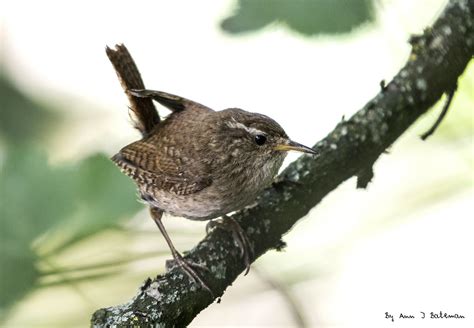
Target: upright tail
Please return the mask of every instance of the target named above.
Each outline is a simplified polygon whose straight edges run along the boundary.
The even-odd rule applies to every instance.
[[[127,48],[122,44],[117,44],[114,50],[106,46],[106,53],[116,72],[123,89],[127,96],[130,104],[129,108],[133,112],[135,128],[140,131],[144,137],[148,136],[156,125],[160,122],[160,118],[151,98],[136,97],[128,91],[132,89],[145,89],[144,84],[137,67]]]

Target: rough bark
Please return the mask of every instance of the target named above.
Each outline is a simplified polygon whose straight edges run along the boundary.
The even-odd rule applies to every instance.
[[[281,237],[301,218],[342,182],[354,176],[358,177],[358,187],[365,187],[373,177],[373,163],[413,122],[430,108],[443,94],[455,89],[457,80],[474,54],[474,0],[452,0],[432,27],[426,29],[422,35],[411,37],[412,51],[406,64],[388,85],[384,86],[379,94],[348,120],[342,120],[328,136],[316,144],[316,148],[321,154],[317,160],[304,155],[284,170],[273,187],[265,191],[258,201],[256,206],[236,213],[233,217],[241,223],[254,247],[256,258],[271,249],[281,246]],[[146,282],[140,288],[137,295],[126,304],[100,309],[93,314],[91,324],[96,327],[115,325],[120,326],[141,326],[156,325],[162,327],[185,326],[191,322],[196,315],[214,301],[206,291],[197,287],[179,269],[175,268]],[[244,269],[244,263],[239,257],[238,250],[226,231],[215,229],[186,255],[193,261],[204,264],[209,268],[209,272],[202,271],[202,277],[218,298]]]

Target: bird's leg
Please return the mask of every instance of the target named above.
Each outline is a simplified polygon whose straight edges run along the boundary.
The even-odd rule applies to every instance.
[[[240,255],[244,260],[246,268],[244,275],[247,275],[250,269],[251,259],[253,256],[253,249],[249,240],[246,233],[240,225],[234,218],[224,215],[221,219],[213,220],[208,223],[206,227],[206,233],[208,233],[211,229],[215,228],[219,228],[223,229],[232,233],[233,240],[238,247],[240,251]]]
[[[200,264],[184,259],[182,255],[177,251],[172,242],[162,222],[162,217],[163,211],[158,208],[154,207],[150,207],[150,213],[152,218],[158,227],[160,231],[165,239],[170,249],[175,262],[188,276],[193,283],[200,283],[201,287],[208,291],[214,299],[214,295],[211,290],[199,276],[192,267],[196,267],[202,269],[208,270],[206,267]]]

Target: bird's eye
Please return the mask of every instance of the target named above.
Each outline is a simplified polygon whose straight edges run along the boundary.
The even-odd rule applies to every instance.
[[[261,145],[265,144],[265,143],[267,139],[265,135],[260,134],[255,136],[255,140],[256,144],[261,146]]]

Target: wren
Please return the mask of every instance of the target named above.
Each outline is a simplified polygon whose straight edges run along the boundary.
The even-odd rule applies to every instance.
[[[127,91],[133,96],[143,98],[151,98],[171,110],[171,114],[164,120],[156,124],[149,133],[141,139],[122,148],[112,159],[124,173],[133,179],[137,185],[141,199],[150,206],[150,214],[166,240],[175,261],[193,281],[198,283],[212,294],[212,292],[192,267],[202,267],[197,264],[183,258],[174,246],[164,227],[161,219],[164,212],[193,220],[209,220],[224,216],[224,221],[229,226],[245,260],[247,273],[250,265],[250,246],[245,233],[236,221],[225,215],[243,208],[253,202],[263,189],[269,186],[278,172],[288,151],[292,150],[316,155],[316,151],[291,140],[280,125],[268,116],[235,108],[216,111],[198,103],[181,97],[163,92],[143,89]]]

